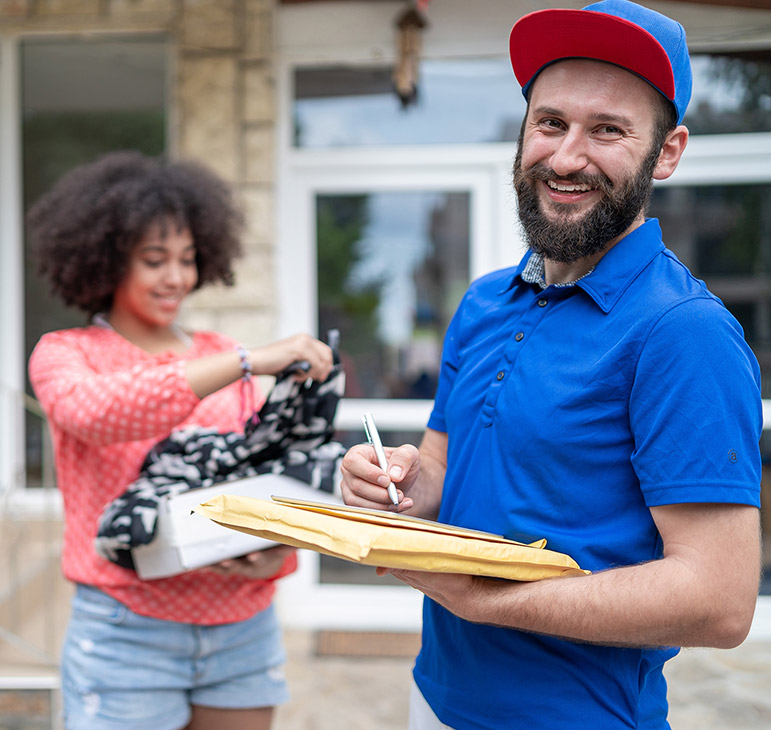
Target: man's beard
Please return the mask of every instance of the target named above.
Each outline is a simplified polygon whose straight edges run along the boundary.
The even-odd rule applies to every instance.
[[[611,241],[623,234],[649,202],[653,182],[652,175],[661,150],[659,145],[653,146],[637,172],[617,190],[607,176],[579,172],[561,177],[541,163],[537,163],[526,172],[521,169],[522,141],[521,138],[514,164],[514,185],[518,200],[518,212],[530,249],[554,262],[570,263],[603,251]],[[576,184],[589,184],[604,196],[581,218],[573,222],[566,219],[572,208],[571,204],[551,204],[558,214],[565,212],[565,218],[548,219],[541,209],[537,189],[537,184],[548,180],[567,181]]]

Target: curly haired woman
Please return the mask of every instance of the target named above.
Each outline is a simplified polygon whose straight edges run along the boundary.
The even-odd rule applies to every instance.
[[[240,385],[247,381],[258,407],[263,399],[254,379],[242,380],[243,373],[275,374],[299,359],[311,364],[305,377],[323,380],[333,367],[330,347],[304,333],[265,346],[247,349],[220,333],[184,331],[175,323],[182,303],[190,292],[212,282],[233,283],[232,262],[239,253],[241,219],[226,185],[203,167],[192,163],[168,163],[131,152],[117,152],[68,173],[28,213],[29,237],[53,293],[91,318],[88,326],[47,333],[38,343],[28,364],[31,382],[48,418],[55,449],[58,485],[63,496],[66,524],[62,563],[65,576],[77,585],[62,655],[62,691],[67,730],[265,730],[270,727],[274,706],[287,698],[282,669],[284,654],[280,630],[271,604],[275,580],[296,569],[294,550],[281,546],[209,568],[155,581],[141,581],[135,573],[98,557],[93,547],[99,513],[136,478],[147,450],[175,429],[193,425],[231,431],[240,427]]]

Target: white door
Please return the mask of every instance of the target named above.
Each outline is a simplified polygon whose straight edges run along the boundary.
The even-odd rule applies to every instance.
[[[323,336],[331,327],[341,330],[340,349],[347,376],[347,391],[338,411],[336,438],[348,446],[364,441],[362,413],[373,412],[385,444],[418,443],[430,413],[438,372],[443,336],[450,319],[470,280],[489,270],[516,261],[521,254],[508,180],[513,150],[508,144],[493,149],[466,151],[467,161],[437,150],[373,151],[347,156],[341,152],[323,152],[297,161],[284,182],[278,253],[281,334],[304,330]],[[280,583],[279,606],[286,624],[314,628],[417,630],[420,625],[420,595],[393,579],[376,577],[374,569],[302,550],[300,571]]]

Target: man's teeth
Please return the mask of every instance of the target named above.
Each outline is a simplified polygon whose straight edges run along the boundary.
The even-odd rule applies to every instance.
[[[552,181],[547,181],[547,185],[553,190],[561,192],[589,192],[593,188],[586,184],[557,183]]]

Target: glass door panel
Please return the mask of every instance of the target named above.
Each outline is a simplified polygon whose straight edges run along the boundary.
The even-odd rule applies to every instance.
[[[432,400],[437,383],[443,337],[452,316],[470,281],[470,191],[387,191],[315,195],[317,251],[318,332],[323,333],[334,327],[341,332],[341,355],[347,373],[346,399]],[[384,583],[375,576],[374,569],[321,556],[319,583]],[[423,432],[381,423],[385,444],[418,443]],[[348,446],[363,441],[363,430],[338,431],[337,437]]]
[[[759,361],[761,372],[761,392],[764,399],[771,399],[771,184],[691,186],[670,186],[655,188],[649,214],[660,219],[667,244],[695,275],[704,280],[711,291],[719,297],[741,324],[746,339]],[[763,432],[760,443],[763,466],[761,490],[765,574],[761,586],[761,594],[771,594],[771,536],[771,429]]]
[[[356,398],[404,398],[433,399],[436,383],[443,336],[455,309],[469,282],[469,221],[470,193],[466,192],[378,192],[361,194],[317,195],[316,222],[318,261],[318,331],[322,333],[334,327],[339,329],[348,379],[346,396]]]

